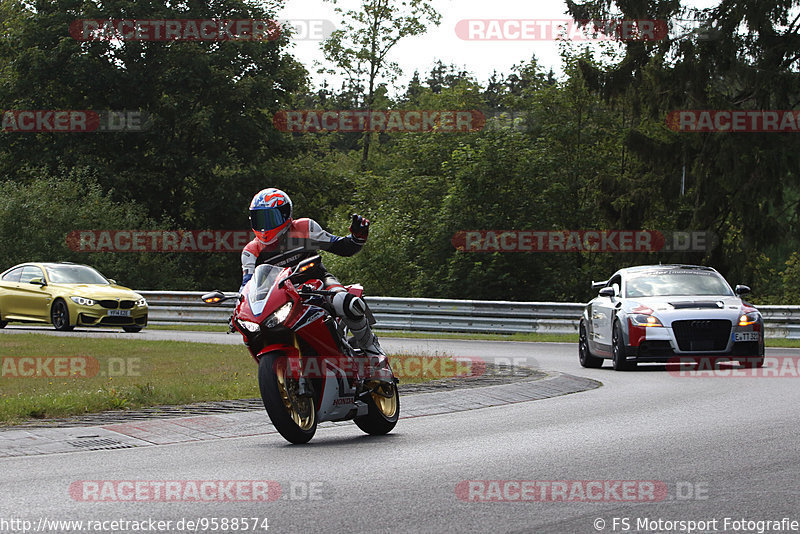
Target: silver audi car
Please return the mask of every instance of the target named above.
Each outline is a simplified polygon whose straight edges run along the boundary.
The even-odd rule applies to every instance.
[[[762,367],[764,360],[764,324],[760,312],[741,298],[751,288],[738,284],[734,290],[717,271],[709,267],[690,265],[651,265],[621,269],[606,281],[592,283],[593,289],[599,290],[598,296],[589,302],[585,308],[579,326],[579,360],[583,367],[601,367],[604,359],[611,359],[615,370],[633,369],[640,362],[686,361],[692,357],[730,359],[751,367]]]

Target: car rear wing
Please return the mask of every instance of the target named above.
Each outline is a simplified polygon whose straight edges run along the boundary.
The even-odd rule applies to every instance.
[[[608,280],[604,281],[597,281],[599,282],[592,281],[591,286],[592,290],[598,290],[606,286],[608,282]]]

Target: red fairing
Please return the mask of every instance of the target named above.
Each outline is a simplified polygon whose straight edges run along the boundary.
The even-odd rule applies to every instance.
[[[258,356],[259,360],[263,355],[273,351],[278,351],[285,352],[290,358],[294,357],[295,358],[299,357],[299,351],[294,347],[290,347],[284,344],[271,344],[264,347],[259,351]]]
[[[310,323],[299,330],[297,334],[313,347],[317,354],[321,356],[338,356],[342,354],[324,322],[321,318]]]
[[[297,303],[288,317],[284,324],[310,345],[319,356],[341,355],[337,344],[324,321],[325,315],[321,309],[300,303]],[[312,280],[312,285],[321,287],[323,283],[318,280]]]

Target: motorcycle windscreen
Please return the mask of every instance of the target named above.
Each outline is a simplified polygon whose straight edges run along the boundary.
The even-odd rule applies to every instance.
[[[267,264],[263,264],[255,268],[253,276],[250,282],[249,292],[248,297],[251,303],[266,300],[273,285],[284,269],[282,268]]]

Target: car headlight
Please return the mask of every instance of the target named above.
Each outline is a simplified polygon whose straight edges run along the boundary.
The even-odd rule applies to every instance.
[[[147,306],[147,302],[145,298],[141,298],[135,302],[137,307],[142,307]]]
[[[278,325],[282,323],[288,316],[293,306],[293,302],[287,302],[276,311],[270,315],[266,322],[267,328],[273,328]]]
[[[642,314],[634,314],[630,316],[631,324],[635,326],[644,327],[663,327],[663,325],[658,318],[652,315]]]
[[[754,311],[747,313],[740,316],[738,324],[740,326],[746,326],[754,324],[758,322],[760,315],[758,311]]]
[[[70,298],[71,300],[79,305],[86,306],[91,306],[95,304],[95,301],[91,299],[78,296],[71,296]]]
[[[257,333],[260,329],[260,328],[259,324],[251,321],[242,320],[238,320],[239,324],[247,330],[252,333]]]

